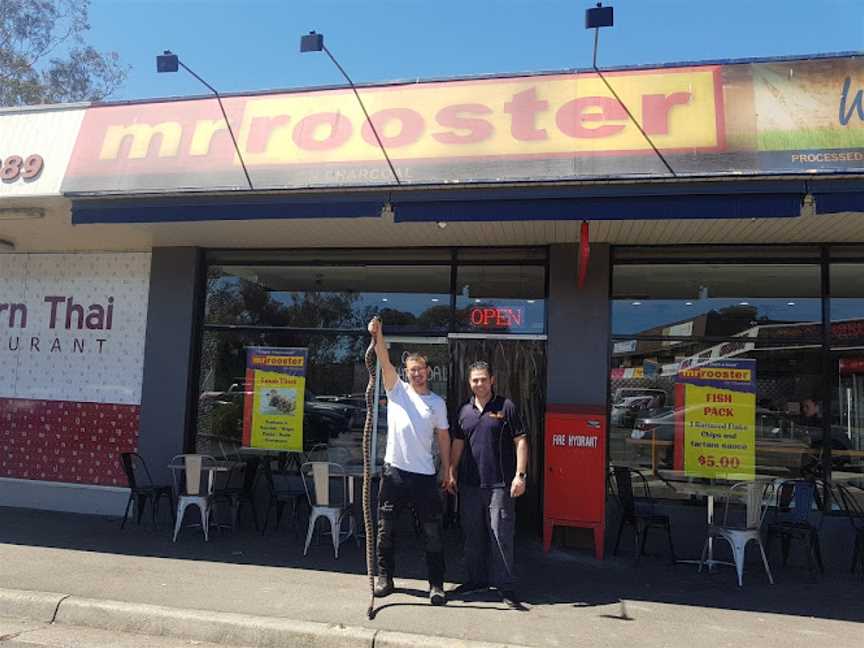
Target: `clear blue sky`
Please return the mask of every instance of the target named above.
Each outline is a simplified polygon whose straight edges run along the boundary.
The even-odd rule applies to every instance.
[[[117,51],[131,68],[126,83],[111,99],[134,99],[206,93],[188,74],[156,75],[155,55],[165,48],[179,53],[184,62],[223,93],[342,83],[340,75],[323,54],[299,54],[299,36],[313,29],[325,34],[327,45],[356,82],[579,68],[590,67],[594,33],[584,30],[584,10],[595,3],[578,0],[272,0],[92,0],[90,42],[99,49]],[[864,0],[769,0],[757,1],[685,0],[619,0],[605,3],[615,8],[616,27],[602,31],[599,64],[607,66],[864,50]]]

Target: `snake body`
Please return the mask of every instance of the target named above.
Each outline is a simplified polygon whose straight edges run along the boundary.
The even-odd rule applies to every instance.
[[[372,619],[374,615],[374,580],[373,571],[375,542],[371,506],[371,436],[373,432],[373,414],[377,405],[374,401],[377,376],[375,356],[375,337],[373,336],[365,355],[365,363],[369,376],[365,397],[367,408],[362,440],[363,466],[363,481],[362,502],[366,547],[366,559],[367,573],[370,590],[370,602],[367,611],[367,618]]]

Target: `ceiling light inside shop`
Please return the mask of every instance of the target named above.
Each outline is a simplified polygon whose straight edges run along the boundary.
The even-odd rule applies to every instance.
[[[694,302],[688,301],[684,303],[686,304],[684,305],[688,306],[692,306]]]
[[[745,301],[741,301],[743,302],[739,302],[739,305],[745,306],[750,305],[749,302]]]
[[[787,306],[795,306],[796,304],[796,302],[792,301],[788,302],[787,301]]]
[[[384,302],[388,302],[389,300],[389,299],[385,297],[386,298],[382,298],[383,303]]]
[[[432,302],[436,302],[436,303],[440,301],[439,298],[432,298],[431,300]]]
[[[534,304],[535,302],[535,300],[526,300],[526,303],[530,304]]]
[[[643,303],[639,301],[635,301],[630,305],[635,306],[639,306]]]

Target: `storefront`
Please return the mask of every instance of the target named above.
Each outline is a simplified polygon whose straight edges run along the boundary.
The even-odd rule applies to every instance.
[[[302,446],[326,445],[334,459],[358,461],[367,320],[381,314],[394,358],[418,349],[430,357],[433,387],[454,409],[468,395],[464,368],[476,358],[491,359],[501,389],[518,401],[532,438],[531,495],[524,517],[537,521],[544,462],[541,441],[545,410],[558,404],[609,408],[609,461],[656,469],[688,467],[680,431],[684,371],[722,361],[754,361],[753,466],[794,475],[860,474],[864,449],[862,371],[864,288],[861,277],[864,152],[864,57],[849,56],[615,70],[607,76],[642,127],[639,131],[593,71],[373,86],[360,90],[395,167],[392,175],[351,92],[343,88],[233,96],[225,101],[253,186],[248,187],[217,105],[211,97],[0,113],[0,151],[7,180],[0,188],[0,239],[10,241],[0,259],[0,447],[0,476],[9,483],[5,503],[92,512],[121,511],[125,500],[116,452],[136,447],[159,472],[174,454],[195,449],[230,454],[241,446],[247,348],[303,348],[308,352]],[[382,414],[375,443],[379,461],[385,442]]]

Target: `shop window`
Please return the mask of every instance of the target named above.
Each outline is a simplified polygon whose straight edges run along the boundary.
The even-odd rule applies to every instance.
[[[545,332],[545,270],[543,266],[507,265],[490,265],[474,266],[459,266],[457,271],[456,320],[456,330],[461,332],[480,333],[541,334]]]
[[[740,336],[818,341],[821,334],[820,268],[817,264],[738,264],[724,263],[668,264],[632,264],[616,265],[613,272],[612,307],[613,335],[665,337],[717,337]],[[660,343],[666,347],[676,345],[676,340]]]
[[[246,360],[248,347],[303,348],[308,352],[305,379],[302,448],[307,452],[318,446],[326,448],[330,457],[346,464],[362,464],[362,434],[365,417],[365,390],[369,376],[363,360],[368,339],[360,336],[340,335],[310,335],[279,332],[246,333],[217,331],[205,331],[203,335],[197,422],[193,446],[195,451],[218,456],[235,456],[242,451],[244,405],[252,397],[254,388],[246,379]],[[383,448],[379,446],[379,453],[383,458]]]
[[[757,340],[733,341],[718,344],[691,339],[671,347],[622,339],[613,345],[610,379],[610,462],[639,468],[653,479],[652,490],[662,496],[687,499],[689,494],[676,492],[673,481],[664,479],[678,471],[694,476],[742,479],[758,475],[781,478],[822,475],[823,446],[821,349],[817,346],[787,345],[760,346]],[[848,447],[845,431],[839,425],[831,425],[831,447]]]
[[[211,266],[208,272],[205,323],[212,325],[225,325],[364,330],[369,319],[376,314],[382,317],[389,332],[442,332],[448,329],[450,322],[450,266],[361,265],[339,266],[301,266],[249,265],[245,266]]]
[[[830,278],[831,298],[830,302],[832,345],[836,347],[852,347],[864,345],[864,263],[833,263],[830,267]]]

